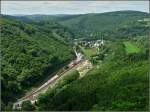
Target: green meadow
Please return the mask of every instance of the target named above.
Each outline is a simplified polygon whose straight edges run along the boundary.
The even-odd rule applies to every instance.
[[[127,51],[127,54],[133,53],[137,53],[141,51],[141,49],[140,48],[129,41],[125,41],[127,42],[124,42],[126,53]]]
[[[98,51],[97,48],[88,48],[80,47],[84,54],[89,58],[94,55],[96,55]]]

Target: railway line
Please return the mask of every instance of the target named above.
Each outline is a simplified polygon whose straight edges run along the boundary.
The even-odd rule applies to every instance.
[[[56,84],[57,82],[58,81],[65,76],[66,73],[74,69],[80,65],[81,63],[85,61],[85,59],[81,59],[83,60],[80,60],[76,62],[76,60],[72,60],[74,61],[70,62],[74,64],[66,69],[65,70],[63,66],[63,69],[60,70],[52,77],[46,82],[43,84],[38,88],[34,91],[20,99],[17,99],[19,100],[15,103],[14,103],[13,107],[14,109],[19,108],[21,108],[22,102],[28,100],[32,102],[30,103],[35,103],[36,100],[37,102],[38,95],[42,93],[46,92],[47,89],[51,86]]]

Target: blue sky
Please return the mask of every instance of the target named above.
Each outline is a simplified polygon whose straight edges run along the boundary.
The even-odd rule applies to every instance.
[[[2,14],[9,14],[7,15],[20,14],[28,15],[33,14],[77,14],[94,13],[98,13],[114,11],[121,10],[134,10],[146,12],[149,12],[149,1],[1,1],[1,10]]]

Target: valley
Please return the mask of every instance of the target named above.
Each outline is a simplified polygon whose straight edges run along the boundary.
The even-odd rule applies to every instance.
[[[35,90],[30,92],[25,96],[22,98],[17,100],[17,102],[13,104],[13,109],[21,109],[22,102],[27,101],[31,101],[33,105],[34,103],[35,105],[36,100],[37,101],[39,93],[40,94],[45,93],[48,89],[48,88],[52,87],[57,84],[61,79],[62,81],[65,76],[66,78],[66,75],[70,74],[72,71],[77,70],[79,72],[80,76],[80,77],[84,77],[82,76],[85,75],[92,67],[91,63],[87,60],[83,59],[77,59],[79,58],[78,55],[80,53],[77,53],[76,57],[77,57],[76,59],[72,61],[67,65],[68,67],[67,69],[66,66],[65,66],[59,70],[58,71],[54,76],[49,79],[41,85]]]
[[[2,67],[1,71],[2,73],[1,77],[2,89],[2,110],[7,111],[11,110],[16,111],[121,111],[130,111],[128,110],[137,111],[148,111],[148,98],[149,100],[148,92],[149,84],[148,75],[148,59],[149,55],[148,36],[149,27],[148,24],[148,13],[137,11],[113,11],[115,12],[110,12],[94,14],[95,13],[76,15],[35,15],[15,16],[1,15],[0,24],[2,27]]]

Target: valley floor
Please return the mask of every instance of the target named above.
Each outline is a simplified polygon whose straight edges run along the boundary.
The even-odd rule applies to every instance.
[[[39,94],[44,93],[48,90],[48,88],[52,87],[57,84],[61,79],[62,81],[64,77],[74,70],[77,70],[79,73],[81,78],[82,77],[92,68],[92,63],[91,65],[90,61],[86,60],[82,60],[77,64],[75,65],[70,68],[66,69],[64,69],[64,67],[57,72],[54,76],[47,80],[47,82],[46,82],[37,88],[37,90],[35,87],[34,91],[30,91],[27,95],[20,99],[17,99],[19,100],[15,103],[14,104],[13,108],[16,109],[14,108],[19,108],[17,109],[21,108],[22,102],[25,101],[29,100],[30,101],[34,104],[37,99]],[[71,62],[70,62],[71,64],[74,60]]]

